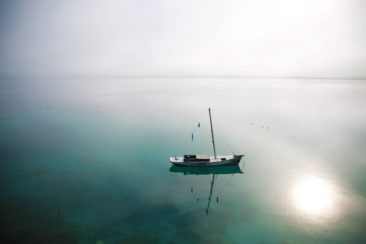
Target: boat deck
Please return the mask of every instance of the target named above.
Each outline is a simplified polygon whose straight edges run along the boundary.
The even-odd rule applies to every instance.
[[[242,155],[220,155],[215,158],[214,156],[196,155],[187,155],[183,157],[182,156],[178,156],[170,157],[170,162],[175,165],[182,166],[211,166],[230,165],[237,165],[240,161]]]

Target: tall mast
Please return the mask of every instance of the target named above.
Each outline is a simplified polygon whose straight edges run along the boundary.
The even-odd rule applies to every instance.
[[[214,135],[212,123],[211,113],[211,109],[209,107],[209,115],[210,121],[211,131],[212,141],[214,153],[215,160],[216,158],[216,151],[215,146]]]

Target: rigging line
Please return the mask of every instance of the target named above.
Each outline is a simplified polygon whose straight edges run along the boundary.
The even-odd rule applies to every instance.
[[[176,155],[178,155],[182,150],[184,148],[188,141],[192,140],[190,136],[189,138],[188,135],[187,135],[187,139],[184,140],[184,141],[178,149]],[[194,133],[194,129],[192,131],[191,129],[189,133]],[[188,130],[187,133],[184,134],[189,134],[188,133]]]
[[[237,174],[235,173],[228,175],[224,175],[228,177],[224,181],[222,176],[221,178],[222,180],[220,182],[222,183],[220,184],[219,185],[221,185],[221,187],[218,187],[217,191],[216,189],[216,194],[217,196],[220,195],[222,196],[223,193],[227,191],[224,190],[228,188],[227,185],[232,182],[234,177]],[[239,173],[238,177],[240,175]],[[218,185],[218,184],[217,183],[215,184]]]
[[[234,173],[229,176],[228,174],[226,180],[223,180],[225,177],[221,177],[222,180],[220,182],[221,182],[220,184],[216,183],[216,185],[221,185],[221,187],[218,187],[217,191],[216,189],[217,195],[221,195],[225,188],[226,190],[227,188],[228,183],[232,182],[234,177],[237,174],[235,173]],[[243,162],[241,166],[241,170],[243,173],[244,175],[243,169],[245,165],[245,161],[243,159]],[[219,175],[216,175],[216,179],[217,177]],[[240,176],[240,175],[241,174],[237,175]],[[217,183],[217,178],[216,181]]]
[[[186,138],[184,142],[179,148],[179,150],[177,150],[177,154],[175,155],[178,155],[186,145],[188,141],[190,141],[193,139],[187,135],[187,140]],[[194,134],[195,133],[195,129],[194,129],[189,132]]]
[[[177,156],[181,151],[187,143],[190,139],[191,141],[191,138],[187,136],[187,138],[181,145],[178,149],[176,155]],[[192,130],[186,132],[188,133],[186,134],[190,133],[194,133],[200,128],[197,128],[197,122],[196,123]],[[198,121],[200,123],[202,121],[203,115],[201,116],[201,120]]]
[[[221,177],[221,179],[219,183],[217,181],[217,174],[216,177],[216,186],[217,184],[216,190],[216,194],[214,195],[224,197],[225,194],[223,193],[227,192],[224,190],[228,188],[226,186],[233,180],[230,180],[234,177],[232,177],[234,174],[231,175],[230,176],[228,175],[224,175],[228,177],[227,178],[225,177]]]
[[[230,144],[222,130],[220,125],[219,122],[216,122],[217,126],[218,127],[221,134],[222,134],[226,144],[228,145],[230,150],[233,155],[235,154],[231,146],[231,144]]]
[[[193,140],[191,138],[187,136],[187,140],[186,138],[183,143],[182,143],[180,147],[179,146],[177,150],[176,153],[177,151],[176,155],[178,155],[182,150],[184,148],[188,141]],[[192,131],[194,130],[190,130]],[[194,132],[190,132],[192,133]]]

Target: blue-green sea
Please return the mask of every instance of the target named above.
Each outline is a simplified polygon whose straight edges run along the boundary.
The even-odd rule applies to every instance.
[[[296,79],[193,78],[155,77],[155,78],[5,79],[0,81],[0,243],[249,243],[366,243],[366,82],[361,80]],[[211,171],[203,169],[190,170],[172,167],[168,156],[188,154],[213,154],[207,109],[211,106],[217,152],[222,155],[235,153],[245,155],[234,172],[224,169]]]

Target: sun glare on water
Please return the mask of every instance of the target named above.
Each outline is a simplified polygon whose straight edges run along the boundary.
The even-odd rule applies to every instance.
[[[318,177],[313,176],[309,176],[301,179],[295,183],[292,193],[294,207],[300,211],[305,214],[312,215],[326,215],[331,213],[334,203],[334,199],[331,185],[326,181]]]

